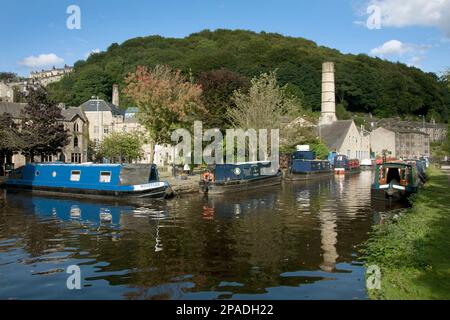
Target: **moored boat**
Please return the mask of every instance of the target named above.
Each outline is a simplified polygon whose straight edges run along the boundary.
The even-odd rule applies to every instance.
[[[336,174],[340,174],[355,173],[360,172],[360,164],[358,159],[348,159],[348,157],[344,155],[337,155],[335,159],[334,166],[334,173]]]
[[[237,192],[256,189],[271,186],[277,185],[281,183],[282,175],[280,170],[273,170],[271,162],[254,162],[231,164],[217,164],[211,167],[203,174],[199,183],[201,193],[210,194],[222,194],[232,192]]]
[[[330,162],[327,160],[316,160],[315,152],[311,151],[297,151],[292,154],[287,172],[285,178],[288,180],[307,180],[322,177],[329,176],[333,173]]]
[[[403,162],[388,162],[377,165],[375,173],[374,183],[372,185],[371,190],[372,198],[384,200],[386,199],[397,200],[405,199],[412,194],[417,192],[422,183],[419,177],[415,164]]]
[[[98,198],[111,197],[116,198],[139,197],[161,198],[166,195],[166,191],[169,187],[168,183],[159,181],[159,175],[156,165],[101,164],[89,164],[41,163],[32,163],[16,169],[10,173],[6,182],[6,189],[9,191],[19,190],[42,194],[88,198]]]
[[[373,163],[371,159],[363,159],[360,164],[361,171],[362,170],[372,170],[374,168]]]

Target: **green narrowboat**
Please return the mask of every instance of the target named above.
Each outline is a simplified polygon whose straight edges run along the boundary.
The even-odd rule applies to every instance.
[[[415,165],[411,163],[399,162],[386,162],[376,166],[374,182],[372,185],[371,190],[372,198],[380,200],[405,200],[412,194],[416,193],[423,183],[419,177],[417,169]]]

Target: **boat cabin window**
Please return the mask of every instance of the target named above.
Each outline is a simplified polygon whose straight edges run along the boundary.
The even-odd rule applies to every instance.
[[[252,175],[255,176],[259,176],[260,174],[260,170],[259,166],[252,166]]]
[[[387,175],[387,179],[386,183],[389,184],[393,181],[395,180],[398,183],[400,183],[401,180],[400,175],[400,169],[396,168],[389,168],[388,171]]]
[[[71,171],[70,181],[74,181],[76,182],[80,181],[80,178],[81,172],[77,170],[73,170],[75,171]]]
[[[100,183],[110,183],[111,181],[111,172],[102,171],[101,173],[100,171]]]

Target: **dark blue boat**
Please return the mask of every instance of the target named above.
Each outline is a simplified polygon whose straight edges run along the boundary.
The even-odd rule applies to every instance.
[[[295,151],[292,155],[286,177],[287,180],[307,180],[320,177],[332,175],[333,171],[330,162],[327,160],[316,160],[316,156],[315,152],[311,151]]]
[[[204,173],[199,183],[200,185],[200,192],[207,194],[222,194],[232,192],[237,192],[271,186],[281,184],[282,174],[280,170],[273,171],[271,164],[271,162],[248,162],[250,163],[226,164],[218,164],[211,167]]]
[[[117,198],[142,197],[163,198],[166,194],[166,190],[169,186],[167,182],[163,182],[159,181],[159,176],[156,165],[133,165],[111,164],[76,164],[54,163],[44,163],[40,164],[28,164],[15,170],[10,173],[6,182],[6,187],[8,191],[17,190],[30,191],[34,193],[80,197],[84,198],[109,197]]]

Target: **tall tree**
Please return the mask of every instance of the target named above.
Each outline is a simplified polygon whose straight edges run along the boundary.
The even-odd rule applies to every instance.
[[[41,156],[41,161],[44,156],[56,155],[61,149],[69,143],[69,136],[62,123],[63,117],[61,113],[61,109],[56,106],[56,104],[49,100],[47,93],[43,88],[31,89],[27,99],[27,105],[22,112],[22,126],[21,135],[24,142],[22,150],[24,154],[29,160],[33,161],[35,156]]]
[[[135,72],[128,74],[125,80],[126,86],[124,93],[132,99],[139,109],[138,116],[138,120],[147,130],[149,135],[148,139],[151,149],[151,161],[153,161],[154,151],[154,147],[156,143],[165,143],[170,141],[171,131],[180,127],[189,127],[191,123],[195,120],[195,115],[201,112],[205,112],[201,99],[202,91],[200,85],[194,84],[181,74],[180,70],[174,71],[169,66],[158,65],[151,70],[141,66],[137,68]]]
[[[20,150],[22,145],[22,141],[19,133],[18,128],[10,114],[6,113],[0,115],[0,175],[2,175],[2,167],[6,156],[7,157],[12,157],[13,153]]]
[[[248,78],[226,69],[222,68],[223,69],[209,71],[201,73],[197,81],[201,86],[203,91],[202,98],[205,107],[208,111],[208,115],[203,118],[204,126],[211,128],[217,128],[224,129],[231,124],[226,116],[227,110],[235,107],[235,103],[232,99],[234,91],[240,90],[247,93],[250,83]]]
[[[300,110],[300,106],[297,99],[286,93],[286,86],[282,87],[278,85],[277,80],[276,72],[262,73],[259,77],[256,77],[251,80],[251,85],[247,93],[240,90],[234,93],[232,98],[236,106],[235,108],[228,110],[227,114],[231,123],[236,127],[247,129],[252,128],[256,130],[261,129],[282,128],[283,123],[288,123],[293,120]]]

